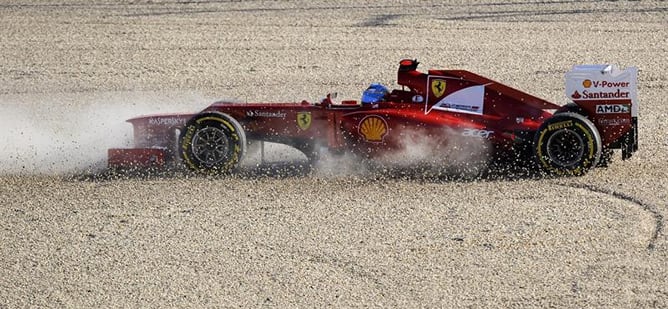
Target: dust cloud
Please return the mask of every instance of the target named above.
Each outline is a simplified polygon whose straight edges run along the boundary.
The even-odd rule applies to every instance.
[[[0,130],[4,144],[0,149],[0,175],[64,175],[82,173],[97,173],[106,169],[107,148],[132,147],[132,126],[124,120],[137,116],[156,113],[191,112],[200,110],[216,100],[192,93],[118,92],[90,93],[26,94],[0,96]],[[326,151],[325,147],[319,147],[321,155],[313,167],[314,174],[322,177],[359,176],[370,174],[395,173],[397,169],[412,170],[416,173],[429,173],[433,174],[452,173],[452,168],[477,173],[488,159],[488,146],[484,139],[462,136],[460,132],[444,128],[442,133],[435,137],[423,132],[405,132],[399,141],[401,149],[378,158],[370,159],[350,154],[333,154]],[[299,151],[286,145],[265,143],[265,154],[261,155],[257,143],[250,145],[243,166],[259,166],[266,162],[289,162],[309,165],[308,159]]]
[[[388,154],[382,157],[382,161],[393,169],[401,169],[408,170],[423,176],[454,176],[468,178],[479,177],[487,168],[487,164],[491,158],[491,150],[492,146],[487,139],[474,136],[464,136],[462,131],[445,127],[435,132],[426,132],[419,130],[406,130],[397,142],[401,146],[399,150]]]
[[[3,144],[0,148],[0,175],[63,175],[77,173],[102,171],[106,166],[107,149],[114,147],[128,147],[132,145],[132,126],[124,120],[137,116],[152,113],[179,112],[190,112],[200,110],[213,101],[195,93],[108,92],[104,93],[75,93],[0,95],[0,130]]]
[[[397,141],[399,149],[375,156],[368,157],[363,154],[343,153],[335,153],[328,151],[326,146],[318,146],[315,150],[319,153],[317,161],[310,162],[302,152],[290,146],[268,142],[264,143],[264,153],[261,149],[261,143],[257,142],[250,144],[242,165],[248,169],[263,167],[270,170],[269,174],[286,176],[294,174],[294,170],[286,167],[291,166],[295,168],[302,166],[311,166],[310,172],[315,176],[327,178],[350,177],[409,177],[413,178],[436,177],[450,177],[466,179],[475,179],[480,177],[487,169],[491,156],[491,144],[487,139],[473,136],[463,136],[462,131],[443,127],[435,132],[426,132],[418,130],[405,130]]]

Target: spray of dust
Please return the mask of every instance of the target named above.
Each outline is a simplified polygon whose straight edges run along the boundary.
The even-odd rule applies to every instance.
[[[354,176],[363,177],[405,177],[403,176],[414,178],[450,176],[461,179],[478,179],[486,170],[491,154],[491,145],[487,139],[479,137],[464,136],[462,131],[446,128],[436,131],[438,132],[422,130],[404,130],[401,136],[395,140],[400,147],[394,151],[386,153],[376,157],[368,158],[347,153],[341,154],[333,154],[323,150],[319,159],[314,167],[314,175],[324,177]]]
[[[195,93],[135,92],[106,92],[102,93],[74,93],[6,95],[0,96],[0,134],[4,143],[0,150],[0,175],[60,175],[101,172],[106,168],[107,148],[130,147],[132,143],[132,126],[124,120],[137,116],[156,113],[192,112],[200,110],[214,100]],[[398,151],[370,160],[350,154],[330,154],[322,147],[321,155],[314,168],[314,175],[320,177],[363,176],[393,173],[398,169],[410,170],[414,173],[441,174],[455,168],[476,170],[480,163],[486,161],[489,147],[484,139],[464,136],[456,130],[444,129],[436,136],[420,131],[404,132],[398,141],[401,146]],[[270,162],[300,162],[308,165],[308,159],[298,150],[284,145],[267,143],[264,159]],[[259,152],[251,146],[245,166],[261,165]]]
[[[101,93],[5,95],[0,97],[0,127],[3,145],[0,149],[0,175],[59,175],[102,171],[106,166],[107,149],[114,147],[129,147],[132,142],[132,126],[125,122],[126,119],[145,114],[171,112],[190,112],[200,110],[212,100],[194,93],[108,92]]]
[[[366,176],[372,173],[372,167],[371,165],[372,161],[349,153],[336,154],[328,152],[323,149],[320,158],[316,164],[314,172],[316,176],[327,177],[356,176]]]
[[[416,163],[446,167],[460,167],[469,165],[480,162],[486,162],[489,158],[490,143],[484,138],[471,136],[464,136],[462,131],[449,128],[444,128],[439,132],[435,133],[429,133],[418,130],[409,131],[405,132],[399,140],[399,144],[403,147],[398,151],[387,155],[385,159],[394,164],[401,166],[411,165]]]
[[[479,137],[463,136],[461,131],[447,128],[443,128],[437,132],[427,132],[423,130],[405,130],[396,141],[400,147],[396,150],[368,160],[348,154],[340,155],[331,155],[325,154],[316,165],[316,174],[323,176],[384,176],[432,177],[453,176],[457,178],[472,179],[478,178],[486,170],[490,155],[491,146],[488,140]]]

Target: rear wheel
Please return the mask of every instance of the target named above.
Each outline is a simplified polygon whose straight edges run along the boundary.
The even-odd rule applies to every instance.
[[[544,122],[541,126],[536,134],[534,142],[534,150],[539,164],[543,169],[549,173],[559,175],[571,175],[576,176],[583,175],[597,164],[601,156],[602,148],[602,144],[600,135],[593,123],[583,116],[572,112],[558,113]]]
[[[228,115],[216,112],[205,112],[195,116],[189,120],[185,127],[180,134],[179,143],[179,153],[185,165],[190,169],[194,171],[208,173],[224,173],[229,172],[236,168],[244,155],[246,147],[246,138],[243,130],[240,124],[233,118]]]

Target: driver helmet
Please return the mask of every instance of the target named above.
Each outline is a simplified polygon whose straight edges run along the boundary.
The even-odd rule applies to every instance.
[[[383,100],[388,91],[386,87],[379,83],[372,83],[363,93],[361,100],[362,104],[371,104],[379,102]]]

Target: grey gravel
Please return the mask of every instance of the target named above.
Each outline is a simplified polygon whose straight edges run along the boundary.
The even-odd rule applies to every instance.
[[[39,307],[402,307],[557,307],[668,308],[668,248],[665,219],[668,214],[667,138],[668,94],[668,4],[664,1],[385,1],[362,4],[357,1],[8,1],[0,4],[0,117],[4,146],[0,153],[0,308]],[[200,177],[179,174],[144,177],[89,177],[103,166],[106,148],[127,145],[129,138],[124,118],[148,112],[193,111],[216,99],[283,102],[314,100],[336,90],[341,97],[357,99],[367,84],[378,81],[394,87],[398,60],[409,57],[421,59],[423,68],[458,68],[471,70],[560,104],[565,103],[563,74],[575,63],[609,63],[640,67],[640,152],[623,163],[618,153],[611,165],[577,178],[510,177],[476,180],[422,176],[417,172],[402,176],[339,166],[310,171],[301,167],[299,158],[289,154],[268,167],[247,164],[238,176]]]

